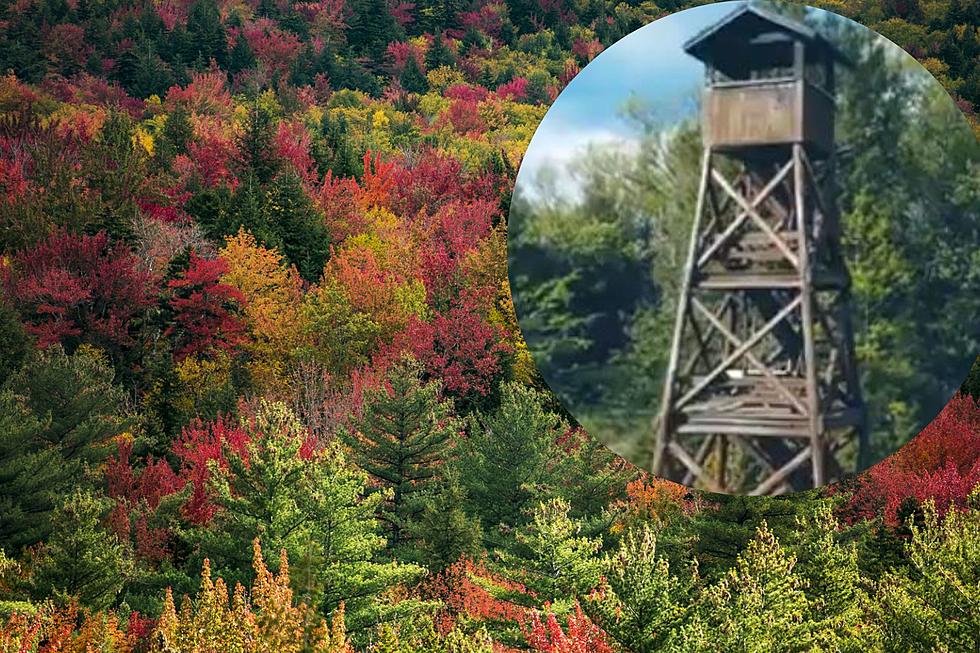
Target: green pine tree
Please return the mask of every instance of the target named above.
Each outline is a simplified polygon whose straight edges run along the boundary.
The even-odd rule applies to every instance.
[[[197,61],[206,66],[210,60],[214,59],[221,67],[225,64],[227,56],[227,39],[225,30],[221,21],[220,10],[215,0],[195,0],[188,10],[187,26],[188,42],[189,46],[184,54],[186,61]]]
[[[193,128],[190,122],[190,114],[183,105],[177,104],[167,116],[162,133],[156,144],[156,154],[160,160],[169,164],[177,154],[186,154],[188,144],[193,138]]]
[[[414,56],[410,56],[399,76],[399,80],[403,88],[409,92],[423,94],[427,92],[429,88],[427,77]]]
[[[871,602],[863,586],[858,564],[858,549],[855,541],[844,541],[846,533],[834,515],[831,502],[825,501],[817,505],[813,514],[797,517],[797,530],[788,541],[798,560],[797,570],[806,583],[806,593],[810,601],[808,618],[814,622],[819,649],[856,653],[869,650],[877,640],[877,630],[867,619],[871,606]]]
[[[269,109],[257,102],[253,102],[249,108],[244,127],[236,141],[243,175],[254,177],[260,185],[268,184],[273,179],[280,168],[280,164],[275,155],[273,145],[275,126],[274,118]]]
[[[314,205],[298,177],[293,172],[283,172],[273,180],[266,193],[263,208],[263,221],[277,237],[279,249],[297,269],[304,280],[314,283],[320,278],[329,255],[330,237],[322,215]],[[266,246],[275,245],[267,241]]]
[[[351,17],[348,22],[347,39],[354,51],[380,62],[388,43],[400,40],[403,36],[404,32],[392,15],[385,0],[355,0],[351,5]]]
[[[386,382],[380,388],[366,392],[362,416],[349,427],[341,430],[338,437],[349,446],[353,461],[374,478],[378,486],[390,492],[379,514],[389,531],[389,545],[396,551],[412,543],[411,525],[423,511],[422,493],[439,483],[448,447],[453,436],[461,430],[461,423],[454,417],[452,402],[441,398],[441,383],[436,381],[422,382],[422,366],[412,358],[404,358],[396,363],[386,375]]]
[[[35,447],[39,449],[52,448],[62,460],[59,473],[66,482],[78,484],[83,482],[86,470],[94,468],[103,462],[111,451],[114,438],[130,426],[130,421],[123,411],[124,399],[123,391],[113,384],[114,372],[99,350],[83,345],[70,356],[58,345],[38,352],[16,373],[7,380],[3,387],[23,399],[25,405],[41,424]]]
[[[256,64],[256,60],[255,55],[244,36],[240,31],[229,54],[228,72],[233,74],[254,68]]]
[[[242,420],[251,438],[243,455],[225,447],[226,466],[214,465],[212,486],[219,509],[212,524],[195,532],[192,537],[199,543],[200,556],[209,558],[217,572],[230,583],[237,581],[247,585],[251,578],[250,555],[242,543],[260,538],[266,560],[278,560],[278,552],[285,549],[290,561],[292,582],[301,596],[319,606],[328,615],[345,601],[348,626],[353,632],[418,609],[418,602],[407,600],[391,606],[378,600],[378,595],[394,585],[416,580],[423,570],[412,565],[378,561],[378,555],[386,546],[385,538],[379,533],[375,514],[387,494],[366,492],[367,475],[348,464],[341,450],[333,445],[307,452],[308,435],[285,404],[262,402],[253,420]]]
[[[358,149],[355,145],[349,124],[345,116],[341,114],[334,118],[328,110],[324,115],[321,121],[318,137],[314,141],[313,155],[317,161],[318,169],[321,175],[325,175],[329,170],[336,177],[359,177],[363,171],[363,163],[358,154]]]
[[[923,525],[911,524],[911,538],[907,545],[907,553],[912,565],[912,572],[907,574],[897,571],[888,572],[878,585],[877,611],[883,627],[887,651],[980,651],[980,515],[980,486],[970,495],[970,510],[950,509],[943,517],[932,500],[926,504]]]
[[[783,548],[764,522],[758,529],[754,538],[738,558],[735,565],[719,582],[704,589],[699,595],[691,620],[682,627],[679,633],[677,650],[693,653],[724,651],[735,653],[791,653],[817,650],[810,614],[810,605],[805,594],[806,581],[796,571],[796,559]]]
[[[21,366],[32,350],[31,341],[15,309],[8,304],[0,294],[0,379],[6,379]]]
[[[14,555],[23,547],[36,544],[50,533],[50,514],[58,491],[66,489],[61,466],[62,459],[55,448],[43,446],[40,436],[43,424],[9,391],[0,391],[0,516],[0,548]]]
[[[697,580],[696,573],[672,571],[667,557],[658,552],[657,536],[649,526],[644,524],[627,533],[614,553],[604,556],[601,569],[602,581],[598,592],[593,593],[583,601],[583,609],[611,638],[625,649],[637,653],[652,653],[664,650],[686,620],[692,587]]]
[[[424,0],[416,4],[417,19],[418,23],[416,27],[418,31],[425,33],[439,34],[448,28],[455,28],[458,24],[458,13],[465,10],[465,4],[459,0]]]
[[[479,521],[467,514],[464,508],[466,501],[465,491],[455,473],[448,470],[440,488],[431,491],[421,497],[423,507],[416,521],[412,523],[410,528],[414,541],[414,547],[422,565],[433,572],[438,572],[465,556],[476,557],[481,551],[482,537]]]
[[[77,490],[65,496],[53,515],[54,528],[51,536],[38,552],[32,581],[35,597],[41,599],[53,596],[76,599],[84,606],[95,609],[105,609],[114,604],[132,567],[124,546],[115,535],[105,530],[103,525],[113,502],[94,493]]]
[[[434,70],[442,66],[453,66],[457,63],[455,54],[446,42],[445,37],[440,34],[434,37],[426,53],[425,60],[425,65],[428,70]]]
[[[582,536],[582,523],[569,518],[570,505],[564,499],[556,498],[541,503],[529,512],[529,521],[515,531],[515,543],[510,550],[497,551],[506,573],[532,592],[538,605],[549,604],[552,612],[561,613],[573,610],[576,599],[587,595],[599,584],[601,563],[596,554],[601,546],[601,540]]]
[[[528,510],[538,502],[554,497],[561,487],[567,459],[565,452],[555,445],[569,428],[564,420],[544,408],[545,397],[536,391],[516,383],[509,383],[502,386],[500,407],[492,413],[478,415],[474,418],[467,438],[460,443],[459,467],[461,480],[467,492],[471,514],[478,515],[487,538],[500,543],[508,538],[504,534],[527,522]]]

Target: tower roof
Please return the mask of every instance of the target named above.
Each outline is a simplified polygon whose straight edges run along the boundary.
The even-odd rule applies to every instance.
[[[758,46],[776,45],[781,42],[800,40],[810,48],[827,52],[837,61],[849,65],[850,61],[842,52],[812,28],[800,22],[745,1],[742,6],[717,22],[708,26],[685,43],[683,47],[685,52],[706,63],[717,63],[733,56],[733,50]]]

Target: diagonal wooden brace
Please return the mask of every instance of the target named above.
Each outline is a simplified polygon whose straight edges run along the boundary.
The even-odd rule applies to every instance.
[[[711,258],[731,237],[749,217],[749,213],[743,209],[736,218],[705,251],[698,260],[697,267],[702,268]],[[755,209],[762,205],[782,182],[793,168],[793,163],[791,159],[751,201],[750,206]]]
[[[807,445],[802,449],[791,459],[779,469],[775,471],[748,494],[751,496],[759,496],[768,494],[773,490],[779,487],[788,477],[795,470],[811,458],[811,445]]]
[[[757,212],[738,192],[734,190],[724,177],[714,168],[711,175],[727,194],[732,197],[754,222],[767,236],[780,251],[787,260],[799,271],[800,263],[798,258],[792,251],[787,244]],[[791,168],[795,166],[795,162],[791,162]]]
[[[695,478],[702,481],[706,484],[708,490],[714,492],[724,492],[723,488],[719,487],[712,477],[699,465],[681,445],[674,441],[670,441],[667,445],[668,449],[673,456],[686,467]]]
[[[735,362],[739,359],[771,331],[801,304],[802,296],[798,295],[762,327],[748,339],[740,344],[728,357],[676,402],[675,409],[682,407],[697,395]]]
[[[750,351],[746,351],[745,356],[756,370],[760,371],[773,388],[779,392],[804,416],[808,416],[808,409],[793,392],[786,387],[772,372],[769,368],[765,365]],[[692,298],[692,302],[696,309],[703,313],[711,324],[717,330],[734,346],[738,347],[743,343],[696,298]]]

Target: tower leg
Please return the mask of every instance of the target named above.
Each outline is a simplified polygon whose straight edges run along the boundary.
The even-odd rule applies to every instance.
[[[672,434],[672,407],[685,320],[690,309],[689,300],[698,244],[705,206],[713,154],[707,146],[703,152],[698,194],[684,272],[679,295],[672,342],[657,432],[655,438],[651,469],[657,476],[666,476],[667,469],[666,456]]]
[[[795,211],[799,243],[798,250],[798,258],[802,282],[801,287],[801,318],[803,337],[805,376],[810,437],[810,452],[814,487],[823,485],[825,481],[825,447],[820,416],[820,400],[817,379],[814,339],[812,268],[809,261],[809,236],[806,218],[806,198],[805,193],[806,173],[804,166],[802,146],[795,143],[793,147],[794,171],[794,193]]]

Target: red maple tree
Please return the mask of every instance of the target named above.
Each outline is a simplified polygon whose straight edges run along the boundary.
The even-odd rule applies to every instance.
[[[915,438],[892,456],[873,467],[857,481],[852,495],[844,508],[845,517],[850,521],[870,519],[880,515],[892,527],[900,524],[905,505],[920,505],[931,498],[942,514],[951,508],[963,508],[971,491],[980,481],[980,407],[970,395],[958,394],[944,408]]]
[[[180,462],[180,475],[184,482],[192,482],[193,488],[183,508],[183,514],[191,523],[199,525],[208,524],[216,510],[209,488],[210,474],[209,463],[216,460],[219,465],[225,465],[224,445],[243,456],[250,438],[246,430],[226,417],[209,422],[195,421],[185,428],[173,446],[173,452]]]
[[[523,625],[524,635],[531,650],[543,653],[612,653],[613,649],[607,640],[605,633],[583,613],[580,606],[576,605],[575,612],[567,617],[567,622],[564,629],[554,613],[546,612],[543,619],[538,612],[533,611]]]
[[[14,256],[10,264],[0,270],[5,294],[18,310],[28,330],[43,348],[59,342],[70,351],[79,344],[88,343],[115,352],[135,345],[139,336],[137,330],[138,318],[154,301],[155,283],[150,274],[141,269],[135,256],[122,244],[112,244],[104,231],[90,236],[57,231],[46,240]]]
[[[220,258],[208,260],[191,253],[188,269],[179,277],[170,281],[168,287],[172,294],[169,303],[173,313],[172,324],[165,330],[165,335],[173,339],[175,355],[179,361],[189,355],[202,353],[212,350],[230,351],[244,340],[245,326],[237,314],[245,302],[245,298],[239,290],[219,280],[228,270],[227,262]]]

